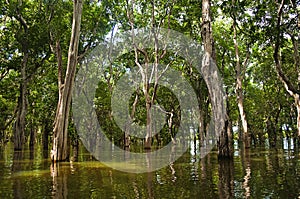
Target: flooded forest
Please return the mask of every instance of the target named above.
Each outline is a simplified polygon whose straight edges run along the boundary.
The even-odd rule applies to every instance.
[[[184,198],[300,198],[300,0],[264,0],[259,1],[241,0],[93,0],[2,0],[0,6],[0,198]]]

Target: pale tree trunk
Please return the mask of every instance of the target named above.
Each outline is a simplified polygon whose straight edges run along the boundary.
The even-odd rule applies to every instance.
[[[127,3],[127,7],[128,5],[127,12],[127,16],[129,20],[131,27],[132,35],[132,41],[134,45],[135,61],[135,63],[138,67],[140,71],[142,78],[142,82],[143,86],[142,90],[145,97],[146,113],[146,135],[144,144],[144,148],[146,149],[150,149],[151,147],[152,138],[151,119],[151,105],[152,107],[150,95],[149,93],[150,85],[148,77],[149,63],[149,58],[147,53],[144,49],[140,48],[135,44],[134,27],[134,17],[133,15],[134,5],[135,2],[133,0],[130,6],[128,1]],[[139,56],[140,52],[145,58],[145,62],[143,67],[139,61]]]
[[[152,126],[151,109],[151,105],[152,105],[149,99],[149,95],[148,92],[144,95],[146,95],[146,108],[147,116],[146,120],[147,118],[146,130],[147,128],[146,132],[145,143],[144,147],[145,149],[149,149],[151,148],[152,140]]]
[[[298,143],[300,140],[300,94],[299,90],[300,84],[300,58],[298,49],[299,43],[298,45],[300,33],[298,33],[298,37],[297,39],[293,36],[295,35],[290,34],[293,45],[294,53],[294,60],[296,67],[296,68],[298,75],[298,85],[296,86],[293,85],[290,80],[284,73],[282,69],[281,57],[280,53],[280,49],[281,25],[282,14],[284,5],[284,0],[282,0],[279,6],[278,12],[277,15],[277,22],[276,29],[277,33],[276,42],[274,48],[274,52],[273,57],[275,62],[276,68],[277,73],[280,80],[283,84],[286,90],[294,99],[296,108],[297,108],[297,131]],[[300,25],[299,16],[298,21],[298,29],[300,29]],[[295,4],[294,7],[296,6]]]
[[[132,34],[132,41],[134,45],[135,63],[139,69],[142,77],[143,89],[143,93],[145,97],[146,113],[146,135],[144,145],[144,149],[151,149],[152,140],[152,136],[154,128],[152,128],[153,123],[151,113],[156,96],[158,85],[159,78],[163,75],[162,74],[158,75],[158,65],[161,59],[165,56],[166,52],[160,55],[159,54],[159,48],[157,35],[156,30],[160,28],[155,26],[155,3],[156,2],[152,1],[152,27],[154,31],[154,41],[155,39],[154,48],[155,48],[154,52],[155,54],[154,59],[154,63],[152,67],[150,67],[150,61],[149,56],[146,50],[142,48],[138,47],[139,46],[135,43],[134,28],[134,20],[133,15],[134,5],[135,1],[130,2],[131,6],[127,0],[127,5],[128,7],[127,12],[127,16],[129,20],[131,28]],[[150,69],[153,73],[154,83],[154,88],[152,96],[150,93],[150,88],[151,78],[149,75]],[[145,62],[143,66],[139,61],[139,55],[144,55]]]
[[[236,24],[236,20],[234,17],[233,22],[233,29],[234,33],[233,38],[235,50],[236,64],[235,68],[236,70],[236,94],[239,112],[240,117],[242,125],[243,131],[243,139],[245,147],[249,149],[251,141],[248,130],[248,126],[246,116],[246,114],[244,110],[243,89],[242,85],[243,81],[242,71],[240,61],[238,44],[237,37]],[[247,63],[249,53],[247,53],[247,57],[244,62],[243,67],[245,67]],[[234,6],[235,1],[236,0],[233,0],[232,3]]]
[[[74,0],[73,5],[73,21],[72,28],[71,37],[68,54],[67,70],[65,75],[64,82],[62,82],[62,76],[61,55],[59,42],[57,42],[57,50],[56,48],[58,63],[58,75],[59,95],[59,99],[57,107],[56,115],[54,123],[53,138],[53,144],[51,152],[51,159],[53,162],[60,161],[66,161],[69,157],[68,135],[69,111],[70,113],[71,98],[74,81],[77,62],[78,48],[80,29],[82,10],[83,3],[82,0]]]
[[[210,0],[203,0],[202,3],[202,28],[201,33],[204,46],[205,53],[210,55],[210,59],[214,62],[216,63],[216,55],[214,45],[214,41],[212,31],[211,21],[210,4]],[[227,114],[225,123],[224,128],[220,131],[222,132],[215,132],[219,135],[217,144],[218,146],[218,157],[221,158],[231,158],[233,153],[231,145],[232,143],[231,137],[232,136],[228,135],[229,120],[228,114]]]

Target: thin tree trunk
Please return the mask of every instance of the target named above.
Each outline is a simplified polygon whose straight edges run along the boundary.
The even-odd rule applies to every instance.
[[[36,136],[36,130],[34,122],[34,118],[31,119],[30,130],[30,136],[29,145],[30,149],[34,149],[35,142]],[[33,109],[32,114],[35,115],[35,109]]]
[[[299,140],[300,138],[300,96],[298,95],[296,95],[295,98],[295,102],[297,110],[297,134]]]
[[[127,122],[126,125],[124,133],[124,147],[130,147],[130,129],[131,123]],[[138,102],[138,98],[139,92],[138,87],[137,90],[135,91],[137,91],[134,102],[133,102],[131,114],[130,115],[131,119],[133,119],[136,111],[136,107]]]
[[[73,142],[72,144],[73,148],[73,153],[72,160],[73,162],[77,162],[78,161],[79,149],[79,139],[80,138],[76,137]]]
[[[36,134],[34,126],[32,126],[30,130],[30,137],[29,146],[33,148],[34,148],[35,141],[36,137]]]
[[[235,50],[236,64],[236,68],[235,66],[236,72],[236,94],[239,112],[243,130],[243,140],[245,144],[245,147],[248,148],[250,147],[250,137],[248,131],[248,126],[246,116],[246,114],[244,110],[243,99],[244,98],[243,94],[243,90],[242,86],[243,78],[241,74],[242,73],[241,68],[239,54],[238,44],[237,37],[236,24],[236,20],[234,17],[233,22],[233,29],[234,33],[233,37]],[[236,0],[233,0],[232,3],[234,6],[235,1]],[[245,64],[247,63],[247,59],[249,58],[246,58]]]
[[[78,48],[80,29],[82,10],[82,0],[74,0],[73,7],[73,20],[71,37],[69,49],[68,54],[68,60],[66,73],[65,78],[63,83],[61,75],[62,73],[61,62],[60,64],[61,57],[58,56],[58,64],[59,72],[58,70],[59,92],[59,99],[54,123],[53,138],[53,146],[51,152],[51,160],[54,162],[59,161],[63,161],[68,160],[69,156],[68,135],[67,128],[68,130],[69,117],[71,98],[74,81],[77,62]],[[58,55],[60,54],[60,50],[58,47],[56,50]],[[59,47],[59,45],[56,46]]]
[[[293,45],[294,49],[294,59],[296,67],[296,69],[298,73],[298,88],[292,84],[290,80],[284,73],[282,69],[282,66],[280,53],[281,31],[281,23],[282,15],[284,4],[284,0],[282,0],[279,6],[277,17],[277,21],[276,30],[277,31],[276,40],[275,44],[273,57],[275,62],[276,68],[277,73],[280,80],[283,84],[286,90],[294,99],[296,108],[297,108],[297,133],[298,143],[300,140],[300,94],[299,90],[300,82],[300,68],[298,46],[299,38],[297,40],[291,35]],[[300,28],[300,24],[298,20],[298,28]],[[300,34],[300,33],[298,33],[298,37]]]
[[[42,139],[43,146],[43,150],[48,151],[48,143],[49,145],[48,140],[49,142],[48,138],[51,127],[47,122],[44,126],[43,130]],[[46,122],[48,121],[43,121]]]
[[[198,93],[199,93],[197,97],[198,97],[198,101],[199,105],[198,104],[199,112],[199,118],[198,133],[198,137],[201,147],[204,143],[205,137],[205,126],[204,117],[205,113],[204,108],[205,104],[203,104],[204,99],[203,101],[202,97],[203,98],[201,91],[200,84],[200,80],[198,80],[197,85],[197,89]]]
[[[149,149],[151,148],[152,140],[152,126],[151,109],[151,103],[150,101],[148,91],[146,94],[145,92],[146,100],[146,104],[147,120],[146,132],[145,143],[144,147],[145,149]]]

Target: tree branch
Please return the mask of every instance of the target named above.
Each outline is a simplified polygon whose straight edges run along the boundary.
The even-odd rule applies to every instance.
[[[278,17],[277,19],[276,32],[277,30],[276,40],[275,44],[273,57],[275,62],[277,74],[278,74],[279,78],[282,82],[283,83],[285,88],[290,95],[293,96],[296,94],[298,94],[299,96],[300,93],[293,85],[288,78],[284,73],[282,69],[279,52],[280,50],[280,40],[281,34],[280,32],[282,13],[283,12],[284,0],[282,0],[280,5],[279,6],[277,17]]]

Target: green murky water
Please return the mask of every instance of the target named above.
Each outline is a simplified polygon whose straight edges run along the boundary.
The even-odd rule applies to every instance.
[[[217,161],[217,153],[213,151],[201,160],[192,150],[185,153],[182,157],[172,164],[155,172],[139,174],[126,173],[111,169],[93,159],[88,153],[81,151],[78,163],[60,163],[54,168],[48,158],[43,158],[43,153],[38,146],[34,152],[27,151],[14,153],[9,144],[7,146],[0,148],[0,198],[72,198],[76,199],[83,198],[177,198],[298,198],[300,194],[300,168],[299,153],[293,150],[256,148],[249,151],[243,151],[236,147],[234,161]]]

